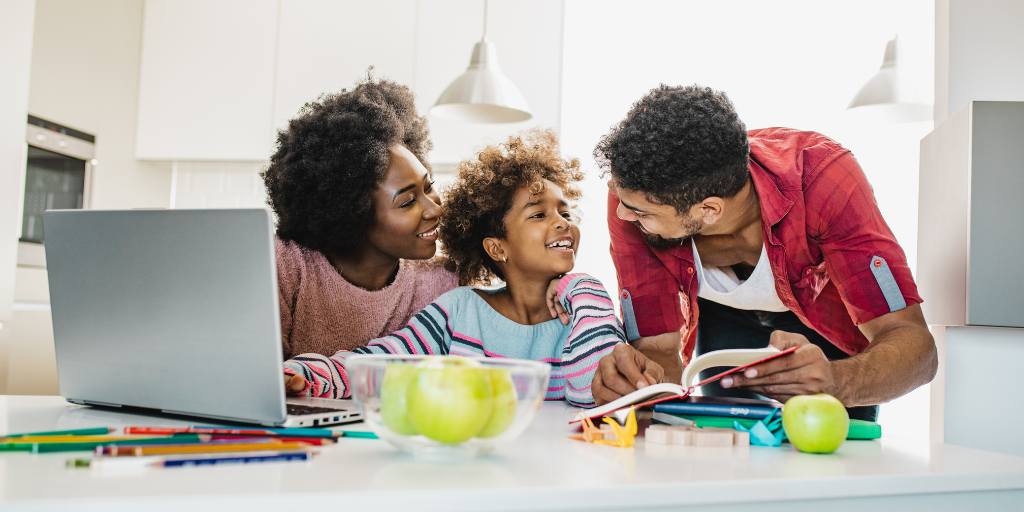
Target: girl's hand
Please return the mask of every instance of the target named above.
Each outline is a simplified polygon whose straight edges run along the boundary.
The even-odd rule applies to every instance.
[[[552,318],[559,318],[563,325],[569,325],[569,316],[558,298],[558,285],[561,279],[561,276],[552,280],[548,286],[545,295],[547,305]]]
[[[286,396],[301,396],[305,390],[308,384],[304,377],[297,375],[290,375],[285,373],[284,385]]]

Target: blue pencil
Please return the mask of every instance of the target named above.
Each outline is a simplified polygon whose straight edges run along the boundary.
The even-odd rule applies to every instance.
[[[89,459],[72,459],[67,461],[67,467],[74,468],[87,468],[120,470],[141,469],[149,467],[178,467],[229,464],[241,464],[271,462],[301,461],[310,460],[317,452],[301,451],[266,452],[253,452],[205,456],[162,458],[154,459],[150,457],[144,458],[116,458],[100,457]]]

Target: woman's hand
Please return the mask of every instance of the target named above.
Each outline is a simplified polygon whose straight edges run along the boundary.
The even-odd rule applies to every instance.
[[[299,375],[290,375],[285,373],[284,385],[286,396],[301,396],[308,386],[306,379]]]
[[[548,286],[545,295],[546,302],[552,318],[559,318],[563,325],[569,325],[569,316],[558,298],[558,285],[561,279],[561,276],[552,280]]]

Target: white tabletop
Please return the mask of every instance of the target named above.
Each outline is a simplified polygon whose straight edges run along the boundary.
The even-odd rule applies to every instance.
[[[54,454],[0,453],[0,508],[49,509],[156,509],[178,510],[193,506],[242,507],[249,510],[273,510],[310,505],[338,510],[385,509],[583,509],[666,508],[700,504],[703,509],[793,509],[794,502],[863,510],[865,505],[959,507],[980,504],[1011,507],[1024,499],[1024,458],[940,444],[923,453],[902,450],[883,441],[847,442],[833,455],[800,454],[787,444],[780,448],[704,448],[645,445],[641,439],[633,450],[599,446],[566,439],[571,430],[566,421],[575,411],[562,403],[546,403],[529,429],[518,440],[489,456],[458,462],[427,462],[402,454],[381,440],[343,439],[310,462],[145,470],[121,473],[65,468],[65,460],[84,454]],[[130,415],[70,405],[58,397],[0,396],[0,432],[17,432],[135,424],[173,425],[186,423],[166,418]]]

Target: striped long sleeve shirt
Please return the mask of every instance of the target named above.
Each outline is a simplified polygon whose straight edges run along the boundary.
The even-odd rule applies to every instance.
[[[528,359],[550,363],[552,368],[546,400],[565,400],[578,407],[591,407],[595,405],[591,390],[591,384],[600,359],[611,352],[616,344],[624,342],[625,336],[607,291],[599,281],[587,274],[569,274],[558,282],[558,298],[570,317],[569,325],[564,325],[557,319],[533,325],[519,324],[498,313],[471,287],[458,287],[444,294],[413,316],[405,326],[391,334],[374,340],[351,351],[340,351],[331,356],[307,353],[285,361],[284,372],[289,375],[302,375],[308,383],[305,392],[307,396],[330,398],[348,398],[350,393],[344,359],[353,354],[425,354]]]

